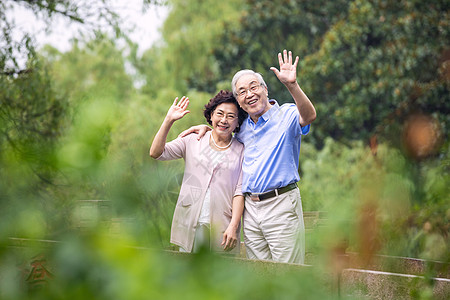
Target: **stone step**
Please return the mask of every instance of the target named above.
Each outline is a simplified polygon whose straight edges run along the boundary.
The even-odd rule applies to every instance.
[[[346,252],[345,254],[347,262],[347,268],[364,269],[369,269],[375,271],[387,271],[395,273],[401,273],[415,275],[429,274],[436,277],[450,279],[450,264],[445,262],[426,260],[414,258],[384,255],[379,254],[373,256],[369,262],[366,261],[362,262],[358,253],[352,252]]]

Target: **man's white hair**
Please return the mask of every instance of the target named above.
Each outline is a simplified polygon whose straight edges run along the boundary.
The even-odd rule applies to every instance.
[[[265,87],[268,90],[267,86],[261,74],[249,69],[245,69],[237,72],[234,76],[231,82],[232,91],[234,96],[237,97],[237,95],[236,84],[240,77],[241,77],[248,74],[256,76],[256,77],[261,85]]]

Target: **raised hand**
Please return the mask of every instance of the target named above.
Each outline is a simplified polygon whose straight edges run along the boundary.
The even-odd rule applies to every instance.
[[[163,153],[165,146],[168,133],[171,127],[175,121],[180,119],[190,112],[186,109],[189,103],[189,99],[187,97],[183,96],[177,104],[178,98],[177,96],[169,109],[165,118],[152,143],[150,150],[150,156],[154,158],[158,158]]]
[[[178,98],[179,97],[176,97],[172,105],[168,110],[166,118],[172,122],[180,119],[190,112],[190,111],[185,109],[189,106],[189,98],[184,96],[183,96],[177,104]]]
[[[283,50],[283,55],[279,52],[278,57],[280,67],[280,71],[274,67],[269,68],[274,72],[278,79],[284,84],[289,84],[296,83],[296,78],[297,66],[299,59],[297,55],[293,64],[292,62],[292,53],[291,51],[287,52],[287,50]]]

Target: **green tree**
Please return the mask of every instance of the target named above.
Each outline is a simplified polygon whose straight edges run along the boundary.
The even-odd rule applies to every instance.
[[[303,78],[303,86],[315,102],[318,112],[315,138],[321,140],[326,136],[346,140],[362,139],[367,140],[371,135],[378,134],[388,138],[398,146],[401,125],[412,112],[422,112],[433,116],[442,124],[444,135],[448,136],[448,127],[450,107],[448,69],[449,60],[448,51],[448,41],[450,37],[448,7],[447,1],[435,1],[429,7],[419,1],[353,1],[349,7],[347,19],[334,24],[324,36],[320,49],[315,53],[306,57],[302,65],[300,78]]]
[[[20,6],[31,11],[37,16],[45,20],[49,28],[55,18],[62,17],[74,22],[87,25],[85,26],[95,32],[98,27],[104,25],[103,21],[120,33],[117,21],[117,17],[108,7],[108,1],[101,1],[94,6],[81,2],[75,4],[71,1],[1,1],[0,6],[0,84],[1,88],[0,97],[1,110],[0,115],[0,162],[4,162],[6,155],[12,151],[12,156],[16,156],[23,160],[37,176],[47,182],[51,182],[48,170],[52,169],[51,156],[52,146],[61,134],[63,120],[68,108],[67,95],[55,87],[47,65],[38,57],[35,42],[30,33],[20,31],[17,27],[14,20],[9,14],[16,6]]]
[[[65,91],[71,101],[82,101],[87,98],[98,97],[111,98],[118,102],[123,102],[127,101],[134,90],[132,78],[125,69],[126,62],[124,53],[129,45],[119,48],[114,40],[104,35],[98,34],[95,39],[84,41],[75,41],[72,45],[72,49],[64,53],[62,53],[50,46],[46,46],[40,53],[43,59],[51,66],[52,76],[54,79],[55,89],[59,91]],[[72,103],[73,108],[77,106],[77,103]]]
[[[213,55],[213,50],[218,46],[217,42],[224,29],[224,24],[237,24],[243,5],[241,1],[234,0],[230,1],[200,1],[192,0],[186,1],[173,0],[167,1],[171,9],[162,29],[163,41],[162,45],[157,45],[144,54],[142,59],[136,63],[137,69],[142,73],[146,83],[143,88],[143,92],[153,95],[170,87],[183,94],[192,89],[211,93],[217,92],[217,83],[222,80],[223,74],[218,61]]]
[[[111,9],[111,1],[85,1],[0,1],[0,178],[1,227],[0,238],[17,231],[13,228],[28,228],[24,231],[19,230],[19,235],[28,236],[33,227],[43,229],[38,231],[40,237],[64,228],[60,225],[68,220],[65,208],[72,204],[66,200],[76,195],[76,188],[82,191],[78,182],[68,182],[76,177],[66,172],[69,158],[82,158],[79,162],[85,166],[93,166],[105,156],[109,142],[108,138],[112,126],[109,121],[115,109],[101,104],[125,101],[133,88],[131,78],[126,74],[121,50],[112,45],[101,32],[109,30],[114,33],[116,38],[126,37],[120,27],[120,19]],[[75,42],[74,50],[65,55],[49,47],[44,51],[37,48],[34,38],[30,33],[20,31],[10,13],[18,5],[33,12],[37,18],[45,21],[49,31],[55,19],[61,18],[83,25],[83,31],[79,33],[82,40],[94,40],[90,43]],[[40,221],[35,227],[27,216],[26,210]]]
[[[277,66],[278,62],[276,58],[277,54],[284,49],[292,50],[294,54],[299,56],[301,60],[307,55],[313,53],[319,49],[323,36],[334,24],[347,16],[348,0],[330,1],[286,1],[282,0],[272,1],[261,1],[247,0],[244,5],[245,9],[239,12],[239,22],[237,27],[235,23],[226,23],[219,42],[213,50],[213,54],[223,75],[222,80],[230,81],[235,72],[241,69],[252,69],[262,74],[269,87],[269,93],[278,99],[282,103],[289,101],[290,95],[269,69],[272,66]]]

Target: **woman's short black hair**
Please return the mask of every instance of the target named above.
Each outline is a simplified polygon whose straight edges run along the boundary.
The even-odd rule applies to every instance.
[[[217,106],[223,103],[230,103],[235,104],[238,109],[238,125],[234,131],[235,133],[239,132],[241,126],[244,120],[247,116],[247,114],[239,105],[237,101],[232,92],[225,90],[221,90],[218,94],[213,97],[205,106],[204,115],[208,123],[212,126],[211,117],[212,113],[213,113]]]

